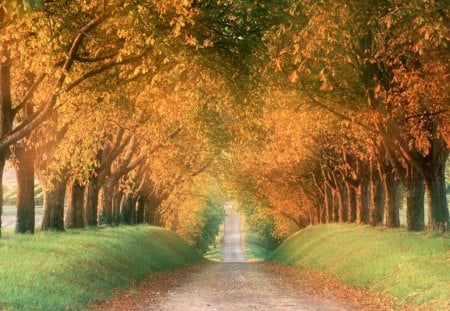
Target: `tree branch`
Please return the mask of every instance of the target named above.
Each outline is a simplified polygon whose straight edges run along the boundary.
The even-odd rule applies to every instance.
[[[15,129],[0,139],[0,150],[3,150],[30,134],[35,128],[48,118],[56,104],[68,72],[73,64],[74,58],[86,35],[100,23],[107,15],[100,15],[92,20],[83,27],[82,27],[73,41],[67,57],[65,61],[59,78],[56,83],[49,101],[48,104],[41,109]]]

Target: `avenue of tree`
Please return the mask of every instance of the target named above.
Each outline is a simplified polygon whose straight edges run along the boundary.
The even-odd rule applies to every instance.
[[[0,1],[0,177],[8,160],[17,171],[17,233],[35,232],[34,175],[38,178],[44,193],[42,230],[61,230],[88,226],[144,223],[165,226],[180,233],[201,249],[206,249],[224,215],[221,207],[227,194],[236,198],[253,228],[266,237],[281,238],[309,224],[339,222],[399,227],[401,202],[406,199],[407,230],[422,231],[426,226],[441,232],[448,228],[449,218],[445,176],[450,137],[450,4],[444,0],[337,1],[199,0],[85,0]]]

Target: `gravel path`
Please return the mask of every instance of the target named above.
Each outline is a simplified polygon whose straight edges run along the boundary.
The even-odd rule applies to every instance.
[[[242,249],[242,242],[240,226],[241,224],[239,215],[232,211],[228,211],[224,226],[224,233],[223,246],[224,262],[245,262],[245,260]]]
[[[190,274],[186,283],[169,291],[152,305],[143,306],[142,310],[224,310],[311,310],[350,310],[331,300],[305,295],[299,295],[291,283],[286,283],[285,279],[274,274],[272,264],[262,263],[223,263],[221,264],[214,264]]]
[[[151,310],[184,311],[197,310],[214,311],[218,310],[225,311],[266,310],[270,311],[285,310],[325,310],[329,311],[346,310],[408,310],[397,306],[391,300],[381,295],[376,295],[365,290],[352,288],[319,271],[311,270],[301,270],[272,263],[264,262],[255,263],[245,262],[241,246],[240,222],[239,215],[229,211],[225,225],[224,242],[224,262],[220,263],[214,262],[199,264],[154,274],[127,290],[117,293],[116,297],[104,303],[92,306],[91,310]]]

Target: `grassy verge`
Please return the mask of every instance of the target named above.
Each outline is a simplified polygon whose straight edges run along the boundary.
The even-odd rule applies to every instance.
[[[222,224],[219,229],[219,233],[216,237],[214,245],[210,245],[209,249],[204,256],[207,259],[213,261],[223,261],[223,250],[222,246],[224,233],[224,225]]]
[[[299,267],[317,268],[333,274],[346,283],[357,286],[364,286],[371,290],[386,293],[397,298],[400,303],[419,305],[425,304],[435,310],[448,310],[450,303],[450,240],[449,236],[436,237],[418,233],[412,233],[401,230],[392,230],[351,225],[322,225],[308,227],[289,238],[272,253],[269,259],[278,262]]]
[[[151,272],[174,267],[202,260],[201,255],[175,234],[164,229],[154,227],[136,226],[130,227],[95,229],[68,231],[64,233],[40,233],[33,236],[6,234],[0,241],[1,262],[0,267],[0,310],[77,310],[85,308],[87,304],[108,298],[115,289],[127,287],[132,282]]]
[[[241,229],[243,240],[243,251],[245,259],[250,262],[257,261],[261,261],[266,259],[269,253],[269,248],[266,242],[259,237],[258,237],[257,233],[253,232],[250,228],[245,218],[241,216]]]
[[[267,258],[269,251],[264,247],[264,243],[257,237],[256,233],[255,233],[251,231],[246,231],[242,234],[244,234],[244,250],[243,248],[244,255],[248,262],[249,261],[259,261],[264,260]]]

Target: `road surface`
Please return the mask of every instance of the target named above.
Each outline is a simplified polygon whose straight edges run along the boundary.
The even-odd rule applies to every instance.
[[[141,284],[130,292],[121,293],[115,298],[103,304],[94,306],[92,310],[165,310],[169,311],[208,310],[238,311],[245,310],[329,310],[351,310],[350,308],[332,298],[324,298],[319,295],[310,293],[311,289],[299,278],[293,277],[292,271],[296,269],[283,267],[273,263],[246,263],[243,254],[240,227],[240,217],[236,213],[229,211],[225,224],[223,248],[224,254],[224,262],[218,263],[207,263],[156,274]]]
[[[224,226],[223,251],[224,262],[245,262],[245,260],[242,249],[242,242],[240,225],[241,225],[240,219],[239,215],[232,211],[228,211]]]

